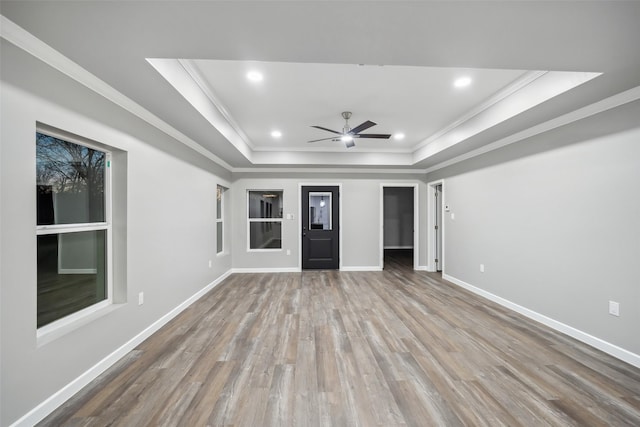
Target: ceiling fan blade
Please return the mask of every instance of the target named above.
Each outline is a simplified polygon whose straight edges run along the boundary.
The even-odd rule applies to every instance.
[[[323,127],[319,126],[311,126],[311,127],[323,130],[337,134],[341,134],[343,133],[333,130]]]
[[[334,137],[327,137],[329,138],[325,138],[313,140],[307,141],[307,143],[311,143],[316,142],[328,140],[336,140],[336,138]]]
[[[349,131],[349,134],[356,134],[369,128],[376,125],[376,123],[371,121],[367,120]]]
[[[391,134],[356,134],[358,135],[353,135],[354,138],[366,138],[385,139],[389,139],[391,136]]]

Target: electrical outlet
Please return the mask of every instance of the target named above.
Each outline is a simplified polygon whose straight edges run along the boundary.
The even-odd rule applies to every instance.
[[[208,263],[208,267],[211,268],[212,268],[212,260],[209,260]]]
[[[286,251],[286,255],[291,255],[291,253],[290,249],[287,249]]]
[[[485,268],[484,264],[480,264],[480,268],[479,266],[480,272],[484,273],[485,269]]]
[[[142,292],[140,292],[138,296],[138,305],[143,305],[144,303],[144,293]]]
[[[609,314],[613,315],[614,316],[619,316],[619,303],[614,301],[609,301]]]

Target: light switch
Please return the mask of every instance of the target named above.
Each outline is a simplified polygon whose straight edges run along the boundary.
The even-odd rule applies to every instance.
[[[610,314],[614,316],[619,316],[620,314],[619,307],[619,303],[614,301],[609,301],[609,314]]]

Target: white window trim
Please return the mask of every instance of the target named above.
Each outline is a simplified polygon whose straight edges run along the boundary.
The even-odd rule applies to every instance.
[[[282,243],[281,244],[281,248],[262,248],[252,249],[250,246],[251,243],[250,226],[252,222],[280,222],[281,230],[282,233],[282,228],[283,218],[250,218],[249,214],[250,212],[249,204],[250,198],[249,196],[250,192],[282,192],[283,202],[284,202],[284,189],[248,189],[246,195],[246,207],[247,229],[247,243],[246,247],[248,252],[283,252]]]
[[[103,300],[47,324],[37,329],[38,346],[69,332],[86,323],[94,318],[98,317],[111,310],[113,303],[113,269],[112,262],[113,258],[112,217],[112,152],[103,146],[96,145],[82,138],[63,132],[57,132],[49,128],[43,128],[36,126],[36,132],[44,134],[98,151],[105,153],[105,186],[104,190],[105,204],[105,221],[92,223],[36,225],[36,235],[61,234],[90,231],[106,230],[105,270],[106,280],[106,288],[107,297]]]

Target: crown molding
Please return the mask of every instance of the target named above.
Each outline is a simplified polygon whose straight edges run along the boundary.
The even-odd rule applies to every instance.
[[[238,135],[242,142],[243,142],[252,150],[256,150],[256,146],[244,132],[227,109],[211,87],[202,75],[202,74],[192,60],[184,59],[177,59],[188,75],[216,108],[232,128]]]
[[[127,111],[230,172],[237,173],[350,173],[421,174],[428,173],[568,124],[573,122],[636,100],[640,98],[640,87],[637,87],[511,135],[477,149],[427,168],[408,169],[430,156],[428,152],[423,159],[416,158],[416,152],[425,150],[430,151],[430,146],[442,139],[454,129],[462,127],[480,115],[484,114],[517,92],[529,86],[528,90],[532,90],[533,83],[554,73],[542,71],[529,72],[503,90],[446,127],[409,150],[397,150],[391,149],[372,151],[365,149],[356,151],[361,154],[370,155],[377,153],[384,155],[394,154],[400,156],[414,154],[414,159],[407,161],[398,161],[396,165],[404,169],[378,169],[372,164],[361,163],[357,165],[343,163],[344,168],[317,167],[305,168],[263,168],[259,167],[239,168],[234,167],[154,114],[91,73],[4,16],[0,14],[0,37],[6,40]],[[185,61],[173,60],[178,62],[183,72],[216,110],[228,126],[227,130],[233,132],[245,150],[239,149],[252,164],[254,155],[272,157],[280,153],[295,157],[298,150],[290,150],[286,148],[275,150],[255,148],[239,129],[228,113],[202,79],[198,72]],[[333,152],[323,149],[302,150],[314,157],[319,153],[329,154]],[[591,75],[595,77],[599,73],[582,73]],[[364,169],[357,166],[369,166]]]
[[[357,146],[347,149],[341,144],[339,148],[317,147],[302,148],[293,146],[283,147],[263,147],[254,149],[254,152],[259,153],[263,152],[267,153],[280,152],[306,152],[329,153],[344,153],[346,149],[350,153],[382,153],[405,154],[412,154],[413,150],[409,148],[408,149],[394,148],[381,148],[377,149],[363,148]]]
[[[534,73],[529,78],[517,84],[518,90],[514,91],[508,96],[504,96],[500,99],[495,98],[491,106],[469,117],[458,126],[414,152],[414,163],[418,163],[469,138],[512,118],[561,94],[569,91],[601,75],[601,73],[587,72],[561,72],[552,71],[541,73]]]
[[[533,82],[547,73],[547,71],[529,71],[519,78],[480,104],[470,110],[453,122],[430,136],[413,147],[412,152],[414,152],[434,141],[435,141],[452,130],[460,126],[474,117],[492,107],[499,102],[507,98]]]
[[[232,173],[304,173],[338,173],[361,174],[424,174],[426,169],[389,169],[367,168],[327,168],[319,167],[317,168],[233,168]]]
[[[584,107],[557,117],[506,137],[446,161],[437,164],[424,170],[426,174],[489,152],[520,141],[561,127],[620,106],[636,101],[640,99],[640,86],[630,89]]]
[[[4,16],[0,14],[0,36],[4,39],[91,90],[146,122],[176,140],[207,158],[225,169],[231,172],[232,166],[143,107],[62,54]]]

